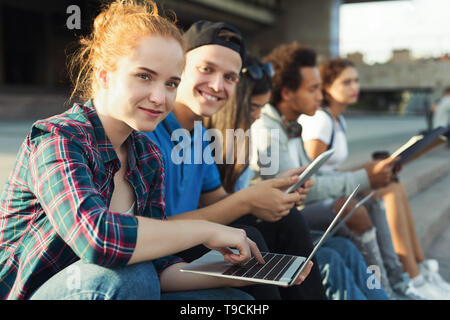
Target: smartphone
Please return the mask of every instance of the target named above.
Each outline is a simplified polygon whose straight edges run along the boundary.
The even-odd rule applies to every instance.
[[[299,175],[299,180],[293,185],[286,190],[286,193],[290,193],[296,190],[302,186],[313,174],[317,172],[322,165],[331,157],[334,152],[334,149],[331,149],[324,152],[317,157],[314,161],[310,163],[306,169]]]

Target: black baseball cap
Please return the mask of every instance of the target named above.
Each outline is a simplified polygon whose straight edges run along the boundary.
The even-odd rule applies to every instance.
[[[215,44],[224,46],[238,52],[242,60],[242,64],[244,64],[246,52],[245,49],[245,43],[240,31],[231,25],[223,22],[213,22],[205,20],[200,20],[191,25],[191,27],[183,34],[183,39],[186,52],[204,45],[208,45]],[[230,31],[238,36],[227,37],[221,36],[222,32],[227,30]]]

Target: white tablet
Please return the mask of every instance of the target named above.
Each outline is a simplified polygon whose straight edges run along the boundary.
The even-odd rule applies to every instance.
[[[310,163],[306,169],[299,175],[299,179],[298,182],[293,185],[286,190],[286,193],[290,193],[299,188],[315,173],[319,170],[319,169],[331,156],[334,153],[334,149],[331,149],[324,152],[317,157],[314,161]]]

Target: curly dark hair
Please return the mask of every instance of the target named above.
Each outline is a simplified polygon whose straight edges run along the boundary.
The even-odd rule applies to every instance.
[[[330,102],[330,99],[329,95],[325,89],[326,87],[331,85],[335,80],[346,68],[351,67],[355,67],[355,64],[351,61],[347,59],[338,57],[328,61],[324,63],[319,67],[321,78],[322,84],[323,102],[325,106],[328,106]]]
[[[297,90],[300,86],[302,82],[302,77],[300,72],[300,68],[305,67],[315,67],[317,64],[317,54],[311,47],[301,46],[296,42],[291,42],[293,43],[280,45],[271,51],[268,55],[263,58],[263,62],[271,62],[275,72],[273,79],[273,88],[271,100],[271,104],[276,107],[281,100],[281,92],[283,88],[287,88],[293,91]]]

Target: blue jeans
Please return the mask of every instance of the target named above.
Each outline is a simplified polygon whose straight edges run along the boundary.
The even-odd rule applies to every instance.
[[[372,274],[367,272],[367,268],[364,259],[352,242],[342,237],[330,237],[317,252],[316,255],[321,272],[324,286],[329,299],[340,300],[389,300],[389,298],[377,281],[373,278]]]
[[[187,291],[166,293],[161,293],[159,278],[157,273],[151,261],[135,264],[121,268],[106,268],[98,265],[85,263],[79,260],[56,274],[42,285],[31,295],[30,299],[35,300],[182,300],[186,299],[193,300],[253,300],[253,297],[240,290],[232,288],[225,288]]]

